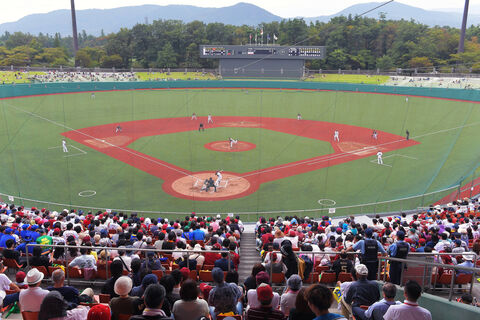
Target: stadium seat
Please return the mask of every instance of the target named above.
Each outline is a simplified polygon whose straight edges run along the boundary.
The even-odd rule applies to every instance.
[[[283,273],[272,273],[271,278],[272,285],[273,284],[284,284],[285,282],[285,274]]]
[[[351,274],[346,272],[340,272],[338,276],[338,277],[337,281],[344,282],[349,282],[353,281],[353,278]]]
[[[118,320],[128,320],[130,319],[132,315],[130,314],[119,314],[118,316]]]
[[[44,277],[49,277],[49,273],[46,267],[44,266],[34,266],[33,268],[37,269],[39,271],[44,274]]]
[[[22,312],[21,312],[23,320],[38,320],[39,314],[39,312],[32,312],[24,311]]]
[[[99,294],[99,302],[102,303],[107,303],[107,305],[110,301],[110,295],[108,294]]]
[[[443,273],[442,275],[438,276],[437,274],[433,274],[432,277],[432,284],[436,283],[435,282],[435,278],[437,278],[436,281],[437,284],[448,285],[450,285],[452,278],[452,274]]]
[[[215,265],[203,265],[203,270],[211,270],[209,271],[213,270],[214,266]]]
[[[319,283],[330,284],[335,283],[336,281],[336,274],[333,272],[327,272],[323,271],[320,276],[319,281]]]
[[[204,282],[213,282],[212,272],[211,271],[201,270],[199,276],[199,281]]]
[[[197,271],[195,270],[190,270],[189,277],[189,278],[195,281],[197,281]]]
[[[330,269],[328,266],[316,266],[315,268],[315,272],[318,272],[319,274]]]
[[[3,259],[4,267],[5,265],[8,269],[12,269],[15,272],[22,267],[22,266],[17,263],[15,259],[9,259],[5,258]]]
[[[152,274],[156,275],[159,281],[163,276],[163,271],[159,270],[152,270]]]
[[[462,285],[471,283],[473,274],[457,274],[454,283],[458,285]]]
[[[81,269],[74,267],[68,267],[68,276],[71,278],[83,278],[82,271]]]
[[[319,273],[315,272],[314,272],[310,273],[310,274],[308,279],[304,279],[304,283],[312,284],[313,283],[317,283],[319,278]]]

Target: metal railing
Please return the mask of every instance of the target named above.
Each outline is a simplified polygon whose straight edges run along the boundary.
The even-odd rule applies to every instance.
[[[427,271],[427,266],[437,267],[441,267],[445,269],[461,270],[473,272],[469,290],[471,295],[474,283],[476,274],[480,274],[480,268],[474,267],[473,268],[455,265],[451,265],[413,259],[416,257],[428,257],[440,259],[440,257],[445,255],[454,256],[457,254],[451,253],[432,253],[410,252],[406,259],[395,258],[384,255],[378,257],[377,280],[386,282],[386,269],[383,262],[392,261],[401,262],[401,273],[400,284],[403,283],[405,272],[405,266],[411,265],[418,265],[423,266],[422,285],[423,288],[427,287],[426,283],[431,284],[431,275]],[[332,256],[339,255],[341,252],[326,252],[322,251],[318,252],[308,251],[294,251],[297,257],[304,255],[311,256],[314,262],[316,256]],[[449,289],[449,301],[452,301],[455,281],[455,275],[453,273]],[[476,266],[479,256],[473,252],[465,252],[457,255],[470,255],[474,257],[473,265]],[[356,255],[361,256],[361,253],[357,252],[346,252],[347,255],[352,256]],[[437,277],[438,273],[435,273],[433,288],[435,291]],[[272,274],[273,268],[272,262],[270,265],[270,274]],[[274,252],[280,255],[280,251],[267,251],[270,252]],[[428,275],[428,282],[426,282],[426,278]]]
[[[49,245],[41,244],[30,244],[26,244],[26,253],[27,251],[26,260],[27,268],[30,268],[28,249],[30,247],[34,247],[49,248],[48,252],[52,248],[64,248],[63,256],[65,263],[65,273],[68,286],[71,282],[69,267],[72,260],[67,262],[66,255],[66,249],[73,248],[80,250],[81,249],[88,249],[99,252],[105,250],[106,252],[104,260],[105,261],[106,277],[108,280],[109,276],[109,267],[110,255],[109,251],[119,251],[148,252],[153,252],[157,254],[171,254],[175,252],[179,252],[183,254],[198,253],[211,253],[220,254],[228,252],[227,258],[228,264],[228,271],[231,271],[231,262],[232,260],[230,251],[220,250],[183,250],[177,249],[171,250],[151,248],[134,248],[120,247],[88,246],[57,245],[53,244]],[[186,264],[190,271],[190,260],[187,256]],[[106,280],[104,279],[93,279],[93,281],[87,280],[88,284],[98,280]],[[85,282],[80,280],[75,280],[79,282]]]

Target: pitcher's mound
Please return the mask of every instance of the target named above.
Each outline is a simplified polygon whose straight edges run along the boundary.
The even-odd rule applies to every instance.
[[[243,141],[238,141],[238,143],[233,145],[231,149],[230,146],[230,142],[228,141],[216,141],[205,144],[204,147],[210,150],[224,152],[241,152],[251,150],[257,147],[255,144]]]

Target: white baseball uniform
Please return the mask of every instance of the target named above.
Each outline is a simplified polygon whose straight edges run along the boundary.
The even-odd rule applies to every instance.
[[[196,113],[193,113],[191,119],[192,120],[197,120],[197,116]]]
[[[383,160],[382,158],[383,154],[380,150],[378,153],[377,151],[377,163],[379,164],[383,164]]]
[[[207,118],[207,123],[211,123],[209,122],[213,123],[212,116],[209,114]]]
[[[238,143],[238,142],[239,141],[231,138],[229,139],[230,141],[230,148],[234,148],[232,147]]]
[[[64,140],[62,140],[62,145],[63,151],[64,153],[68,153],[68,149],[66,143],[66,141]]]
[[[334,141],[340,142],[339,141],[339,132],[340,131],[336,130],[334,132]]]
[[[373,139],[377,140],[378,135],[376,131],[374,131],[372,135]]]
[[[302,120],[302,118],[301,114],[298,114],[297,116],[297,120]]]
[[[216,172],[217,178],[215,182],[215,186],[217,186],[218,187],[223,177],[220,171],[218,171]]]

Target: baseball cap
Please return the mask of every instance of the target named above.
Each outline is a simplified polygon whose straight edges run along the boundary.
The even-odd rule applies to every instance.
[[[257,297],[259,301],[267,301],[272,299],[273,297],[273,293],[272,289],[269,284],[262,283],[256,290],[257,294]]]
[[[368,237],[371,237],[373,233],[373,230],[371,228],[367,228],[365,231],[365,235]]]
[[[368,271],[367,267],[363,264],[359,264],[355,266],[355,271],[358,273],[356,274],[363,275],[368,275]]]

